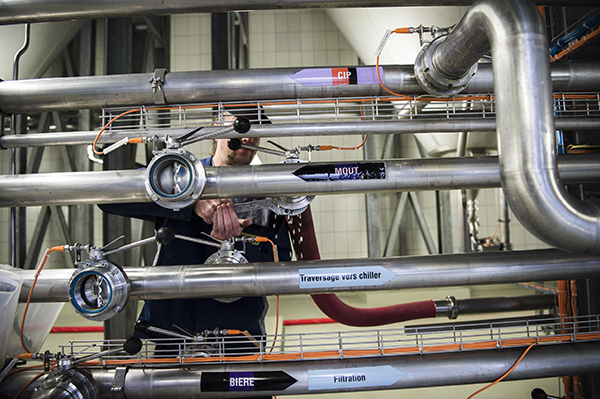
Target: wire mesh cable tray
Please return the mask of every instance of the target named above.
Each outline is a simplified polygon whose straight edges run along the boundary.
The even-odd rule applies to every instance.
[[[108,132],[139,131],[152,132],[173,129],[188,129],[200,126],[210,126],[221,125],[225,122],[224,112],[234,109],[240,111],[256,109],[257,105],[263,108],[269,120],[275,123],[327,123],[350,122],[368,123],[374,121],[413,120],[430,120],[434,121],[454,119],[482,119],[495,117],[495,100],[492,94],[455,97],[447,99],[424,97],[412,97],[408,99],[393,97],[365,97],[257,101],[235,102],[223,102],[160,106],[143,106],[131,108],[106,108],[102,110],[101,119]],[[600,93],[559,93],[554,95],[555,118],[573,118],[600,117]],[[259,124],[267,121],[259,118]]]
[[[560,319],[556,318],[486,323],[463,324],[442,330],[438,327],[431,326],[397,329],[291,334],[278,335],[276,341],[272,335],[250,337],[242,336],[225,336],[202,339],[166,339],[145,340],[141,352],[136,355],[111,355],[84,364],[88,366],[165,366],[229,362],[255,362],[288,361],[410,355],[449,352],[456,352],[526,346],[533,344],[543,345],[600,340],[600,315]],[[72,341],[67,345],[61,346],[63,354],[79,357],[93,355],[103,350],[118,348],[124,344],[123,340],[106,341]]]

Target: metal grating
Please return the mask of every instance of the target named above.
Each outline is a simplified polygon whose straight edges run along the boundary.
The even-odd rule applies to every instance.
[[[413,97],[409,99],[394,97],[369,97],[285,100],[194,104],[127,108],[107,108],[102,110],[101,121],[107,132],[121,132],[126,131],[145,132],[174,129],[189,129],[201,126],[216,126],[224,124],[224,111],[234,109],[241,111],[260,105],[273,123],[326,123],[384,121],[403,119],[408,120],[471,118],[495,118],[495,102],[492,95],[474,95],[442,99],[423,97]],[[554,95],[555,111],[555,118],[579,118],[600,116],[600,93],[560,93]]]
[[[516,321],[512,320],[488,323],[461,324],[460,328],[454,327],[442,330],[437,326],[416,327],[404,329],[369,330],[278,335],[272,351],[273,335],[252,337],[238,336],[213,337],[205,340],[159,339],[144,342],[142,350],[136,355],[112,355],[85,363],[89,366],[100,365],[105,367],[119,365],[155,365],[200,364],[208,362],[250,362],[291,361],[408,355],[431,353],[468,351],[509,347],[527,346],[532,344],[547,345],[569,342],[594,341],[600,340],[600,315],[560,319],[554,318]],[[64,355],[83,357],[93,355],[103,350],[118,348],[124,344],[123,340],[108,341],[73,341],[61,347]]]

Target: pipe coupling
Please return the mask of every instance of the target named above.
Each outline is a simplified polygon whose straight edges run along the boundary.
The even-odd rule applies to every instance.
[[[424,45],[417,56],[414,67],[415,78],[421,87],[430,94],[437,97],[448,97],[453,96],[461,92],[471,80],[477,71],[479,65],[475,62],[465,74],[459,77],[449,77],[444,75],[438,71],[433,62],[433,55],[437,47],[445,40],[447,36],[441,36]]]
[[[145,176],[145,188],[151,199],[159,205],[165,208],[177,210],[189,206],[197,200],[202,192],[206,183],[206,176],[204,167],[196,156],[183,149],[169,149],[158,152],[148,165]]]
[[[130,291],[130,282],[123,270],[117,266],[109,262],[102,260],[103,261],[91,263],[85,267],[78,270],[73,274],[69,282],[68,289],[69,301],[77,313],[87,319],[95,321],[104,321],[118,314],[124,307],[128,299]]]
[[[436,310],[436,315],[439,316],[446,315],[450,320],[457,319],[459,312],[458,302],[454,296],[447,296],[445,300],[438,300],[434,301]]]

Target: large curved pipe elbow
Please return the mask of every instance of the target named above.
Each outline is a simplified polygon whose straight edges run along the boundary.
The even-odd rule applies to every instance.
[[[502,186],[512,211],[522,224],[534,235],[548,244],[567,251],[581,253],[600,253],[600,209],[590,202],[580,201],[569,195],[561,184],[557,170],[552,89],[548,51],[548,41],[539,11],[532,2],[520,0],[480,0],[471,8],[449,36],[435,48],[431,57],[440,74],[446,76],[461,76],[469,66],[491,48],[493,61],[494,86],[497,105],[497,128],[500,153],[500,169]]]

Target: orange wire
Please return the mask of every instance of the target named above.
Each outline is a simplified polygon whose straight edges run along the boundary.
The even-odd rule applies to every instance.
[[[24,342],[24,331],[25,321],[31,298],[33,290],[37,282],[39,276],[45,264],[48,257],[51,252],[60,251],[64,251],[65,246],[55,246],[46,250],[39,267],[36,273],[34,280],[30,289],[29,293],[23,314],[20,332],[20,338],[21,344],[23,348],[27,353],[32,353],[26,346]]]
[[[319,359],[338,358],[340,354],[339,350],[328,350],[303,353],[268,353],[262,355],[258,354],[238,356],[223,356],[192,358],[134,359],[91,361],[81,363],[82,366],[115,365],[158,364],[168,364],[216,362],[255,361],[280,361],[310,359]],[[495,349],[500,343],[500,347],[515,347],[528,345],[532,346],[538,343],[566,343],[573,342],[573,336],[567,335],[565,336],[542,336],[534,338],[505,339],[498,341],[494,340],[481,342],[432,345],[423,347],[417,345],[409,347],[391,348],[383,349],[383,355],[408,354],[418,354],[424,352],[432,353],[462,350]],[[344,350],[344,355],[348,357],[354,357],[382,355],[382,349],[351,350]],[[575,341],[580,342],[600,339],[600,333],[581,333],[575,335]]]
[[[568,54],[581,47],[589,41],[593,39],[600,34],[600,28],[597,29],[582,38],[575,43],[551,58],[551,62],[557,61],[561,59]]]
[[[476,395],[485,390],[486,390],[501,381],[513,371],[522,360],[532,347],[536,345],[536,341],[527,348],[521,356],[511,368],[502,376],[498,379],[492,383],[477,391],[469,396],[467,399],[471,399],[472,398]]]

